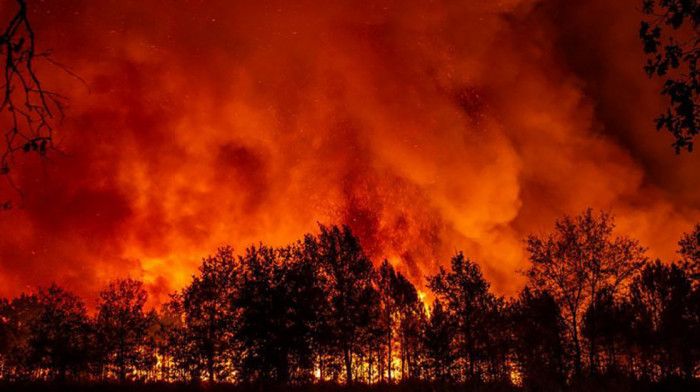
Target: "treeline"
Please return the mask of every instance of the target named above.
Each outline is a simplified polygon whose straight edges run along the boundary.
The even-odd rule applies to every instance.
[[[325,382],[368,384],[401,381],[513,385],[532,390],[559,390],[587,379],[614,377],[651,383],[671,379],[697,380],[700,352],[700,225],[680,240],[680,261],[669,263],[648,260],[637,240],[614,235],[611,215],[588,212],[559,220],[551,233],[526,239],[530,263],[525,273],[529,282],[517,298],[506,298],[493,294],[477,263],[458,253],[452,258],[450,266],[425,279],[436,300],[426,307],[414,285],[386,261],[375,267],[348,227],[320,226],[320,231],[286,247],[253,246],[237,256],[229,246],[204,259],[191,283],[158,310],[146,311],[147,294],[141,281],[126,278],[113,281],[100,293],[95,314],[90,316],[82,299],[56,284],[0,303],[0,376],[4,381],[143,382],[211,382],[301,384]]]

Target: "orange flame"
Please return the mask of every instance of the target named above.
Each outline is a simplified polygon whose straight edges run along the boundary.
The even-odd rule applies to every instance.
[[[91,296],[110,278],[129,274],[144,279],[157,303],[187,283],[202,257],[227,243],[240,249],[258,241],[282,246],[316,230],[316,222],[349,224],[377,263],[386,257],[423,289],[424,279],[460,249],[479,262],[498,293],[513,294],[523,283],[516,271],[527,263],[521,240],[528,233],[546,230],[561,213],[578,213],[588,206],[614,211],[620,228],[651,247],[652,254],[673,259],[677,237],[699,219],[698,154],[674,157],[668,137],[653,131],[652,117],[662,105],[657,86],[646,80],[642,70],[643,58],[637,37],[637,3],[596,0],[580,4],[545,0],[471,1],[257,1],[159,2],[65,2],[54,0],[30,4],[40,44],[87,81],[90,91],[60,69],[44,63],[41,70],[49,87],[72,97],[67,119],[57,131],[62,154],[55,154],[46,165],[21,156],[13,177],[27,195],[15,209],[0,216],[0,288],[10,296],[30,285],[57,281]]]

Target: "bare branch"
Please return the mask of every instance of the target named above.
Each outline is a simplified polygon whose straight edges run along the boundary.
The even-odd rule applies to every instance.
[[[35,34],[27,16],[27,0],[15,0],[18,9],[0,37],[0,57],[4,59],[2,76],[0,76],[0,88],[3,94],[0,103],[0,124],[9,126],[4,132],[5,145],[0,156],[0,174],[7,176],[10,184],[21,196],[23,192],[8,178],[14,161],[13,157],[16,152],[33,153],[45,157],[48,151],[54,149],[53,134],[55,122],[63,119],[67,100],[63,95],[46,89],[41,83],[36,71],[35,60],[45,59],[83,81],[67,68],[51,60],[49,56],[51,52],[36,52]]]

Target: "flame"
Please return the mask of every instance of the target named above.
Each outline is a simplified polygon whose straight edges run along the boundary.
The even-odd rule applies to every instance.
[[[555,0],[445,1],[245,1],[174,2],[166,8],[158,1],[67,2],[51,0],[29,3],[40,49],[54,48],[54,59],[85,79],[88,89],[60,69],[44,62],[39,70],[48,87],[71,97],[71,106],[56,135],[61,152],[45,162],[18,155],[12,177],[27,196],[20,200],[6,184],[1,193],[15,198],[16,208],[0,215],[0,285],[3,295],[13,295],[31,285],[60,282],[91,298],[111,278],[127,275],[144,279],[155,304],[186,284],[202,258],[228,243],[240,250],[258,240],[278,247],[317,230],[317,223],[348,223],[376,262],[386,258],[426,293],[424,276],[433,273],[459,249],[480,263],[495,292],[513,295],[522,285],[523,278],[515,272],[527,263],[521,240],[527,233],[546,231],[561,213],[575,214],[590,206],[616,213],[619,228],[650,246],[652,255],[674,259],[677,238],[699,219],[698,154],[674,157],[669,136],[654,132],[652,118],[664,105],[657,86],[643,75],[644,60],[636,34],[639,17],[636,0],[613,2],[595,0],[581,4]]]
[[[522,386],[522,375],[519,371],[512,369],[509,374],[512,384],[516,386]]]

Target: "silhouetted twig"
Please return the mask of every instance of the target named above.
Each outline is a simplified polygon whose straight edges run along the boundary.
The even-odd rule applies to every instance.
[[[0,54],[4,59],[0,88],[3,94],[0,106],[0,114],[6,121],[8,128],[4,134],[5,145],[0,160],[0,174],[9,175],[16,152],[35,153],[44,158],[48,151],[54,149],[53,133],[55,122],[63,119],[67,100],[65,96],[45,88],[38,77],[35,65],[37,60],[44,59],[66,71],[81,80],[78,76],[63,66],[50,59],[50,52],[37,52],[35,44],[35,34],[27,16],[27,4],[25,0],[15,0],[18,7],[16,13],[0,36]],[[22,192],[8,176],[9,184],[22,195]]]

